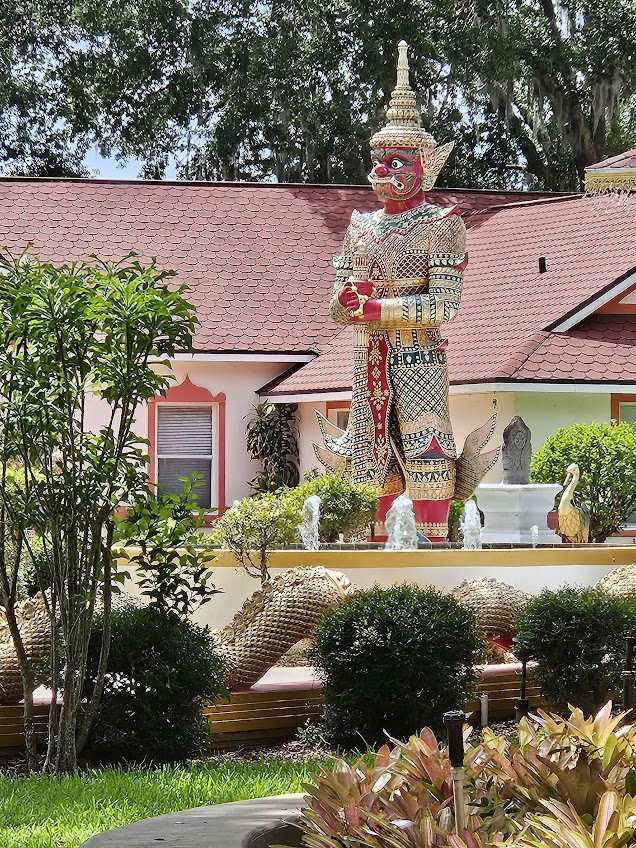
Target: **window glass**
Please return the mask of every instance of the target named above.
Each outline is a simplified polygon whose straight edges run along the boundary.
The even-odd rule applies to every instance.
[[[180,494],[184,486],[178,477],[190,477],[195,471],[202,476],[202,485],[197,487],[194,492],[200,506],[207,508],[212,507],[211,496],[212,490],[214,453],[213,449],[214,429],[213,407],[202,405],[189,407],[169,404],[157,404],[157,482],[161,492]]]
[[[341,430],[346,430],[348,423],[350,413],[348,409],[345,410],[341,409],[336,411],[336,424]]]
[[[619,413],[620,423],[628,423],[633,426],[636,426],[636,403],[628,402],[621,402],[619,406]]]

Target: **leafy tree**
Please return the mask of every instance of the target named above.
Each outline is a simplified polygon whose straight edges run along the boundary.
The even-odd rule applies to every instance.
[[[0,14],[9,37],[0,62],[0,127],[6,131],[4,157],[15,171],[44,173],[78,169],[88,141],[122,160],[139,157],[145,177],[161,178],[170,166],[180,177],[206,179],[276,179],[280,181],[365,182],[368,165],[368,139],[380,122],[395,79],[395,45],[403,37],[411,44],[412,86],[420,92],[423,123],[441,141],[456,139],[456,151],[441,175],[440,185],[467,185],[486,188],[522,186],[578,190],[584,166],[636,144],[636,59],[632,37],[636,24],[636,7],[626,0],[529,0],[525,3],[441,0],[381,0],[373,4],[359,0],[309,0],[303,3],[243,0],[156,0],[148,4],[98,0],[94,4],[26,1],[20,7],[12,0]]]
[[[291,503],[272,494],[265,494],[247,498],[235,502],[216,523],[212,535],[212,541],[231,551],[250,576],[260,578],[262,583],[269,578],[268,562],[271,550],[286,544],[291,544],[298,541],[297,529],[302,519],[301,510],[296,503]]]
[[[200,547],[201,539],[196,532],[204,523],[204,509],[198,507],[193,488],[199,475],[193,475],[193,479],[182,478],[184,489],[181,495],[166,493],[155,494],[149,489],[146,497],[139,497],[122,518],[116,520],[114,541],[139,550],[135,552],[126,547],[116,553],[123,560],[135,566],[135,580],[147,604],[163,613],[173,611],[185,618],[210,600],[218,591],[211,581],[212,572],[210,567],[215,558],[210,552]]]
[[[114,533],[113,507],[122,500],[132,502],[145,493],[148,484],[143,443],[132,431],[136,408],[169,385],[168,359],[178,350],[189,347],[196,322],[192,307],[183,299],[184,286],[172,291],[166,284],[172,272],[144,266],[130,257],[115,266],[101,263],[54,266],[26,256],[3,259],[0,277],[0,458],[4,468],[17,461],[24,476],[23,496],[17,509],[5,472],[0,475],[0,502],[28,550],[32,527],[50,550],[51,588],[48,602],[53,644],[61,643],[60,666],[53,651],[51,675],[55,695],[60,688],[64,696],[61,711],[51,710],[46,767],[58,771],[73,770],[99,706],[109,650],[111,597],[114,567],[111,550]],[[104,624],[99,665],[92,691],[80,714],[90,628],[99,594],[103,608]],[[96,434],[85,427],[88,402],[98,396],[105,412],[105,426]],[[12,602],[13,574],[0,562],[2,603]],[[28,672],[20,637],[12,631],[17,654]]]
[[[522,4],[474,0],[466,4],[464,20],[458,28],[463,37],[456,43],[464,57],[457,56],[457,66],[468,96],[474,100],[486,94],[499,115],[505,119],[510,135],[518,145],[536,185],[548,188],[578,189],[585,166],[633,146],[636,81],[636,53],[633,48],[632,34],[636,25],[636,6],[632,3],[589,0],[535,0]]]
[[[72,4],[51,0],[41,3],[30,0],[7,0],[0,5],[0,173],[21,176],[88,176],[83,160],[89,141],[86,136],[65,120],[66,93],[60,85],[59,73],[60,65],[77,32],[72,15]]]
[[[531,475],[533,482],[563,484],[569,463],[577,463],[582,474],[576,491],[582,500],[590,503],[590,540],[601,542],[624,526],[630,515],[636,511],[636,432],[629,423],[615,424],[594,423],[590,424],[578,424],[558,430],[533,457],[531,465]]]
[[[298,408],[297,404],[275,404],[266,402],[254,406],[246,431],[247,437],[246,444],[250,457],[261,462],[263,466],[263,471],[250,482],[250,486],[258,493],[272,492],[284,486],[296,486],[299,480],[299,454],[297,421],[296,416]]]

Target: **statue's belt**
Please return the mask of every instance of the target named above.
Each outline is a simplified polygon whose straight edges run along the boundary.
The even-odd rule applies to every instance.
[[[446,354],[444,349],[439,347],[430,350],[402,348],[395,348],[389,352],[388,362],[390,367],[398,367],[412,368],[424,366],[446,365]]]

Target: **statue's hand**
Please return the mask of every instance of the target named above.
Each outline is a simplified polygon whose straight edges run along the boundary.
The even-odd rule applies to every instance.
[[[364,309],[372,296],[374,287],[370,281],[353,281],[349,280],[341,289],[338,299],[342,306],[346,309],[348,316],[352,321],[361,320],[374,320],[365,317]]]
[[[368,299],[364,304],[362,308],[363,310],[363,317],[356,317],[352,318],[352,321],[365,323],[370,322],[378,322],[381,318],[381,304],[380,300],[372,299]]]
[[[342,287],[338,296],[339,301],[343,307],[347,308],[347,305],[350,300],[355,300],[356,308],[358,308],[357,294],[369,298],[373,292],[373,284],[369,281],[356,281],[348,280]]]
[[[347,307],[347,313],[350,321],[354,323],[361,323],[376,322],[380,320],[381,316],[381,304],[379,300],[373,299],[367,299],[361,307],[357,298],[352,299]]]

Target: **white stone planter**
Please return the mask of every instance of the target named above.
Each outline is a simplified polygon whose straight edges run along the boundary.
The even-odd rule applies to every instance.
[[[482,541],[488,543],[522,543],[530,546],[532,542],[531,527],[536,524],[539,532],[538,544],[560,544],[561,538],[547,526],[547,515],[554,507],[554,499],[562,487],[555,484],[531,484],[525,485],[481,484],[476,491],[477,503],[486,518],[482,532]]]

